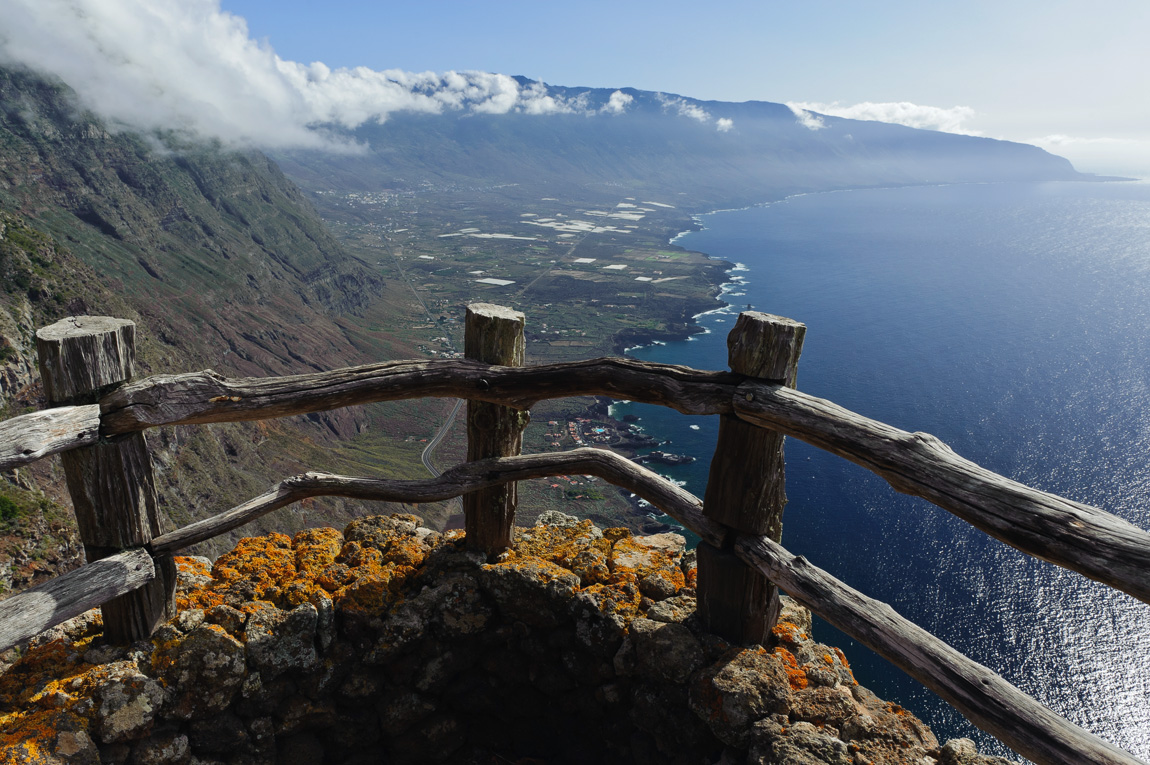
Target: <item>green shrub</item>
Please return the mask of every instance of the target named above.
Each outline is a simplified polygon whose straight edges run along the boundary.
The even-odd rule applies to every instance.
[[[0,495],[0,520],[10,520],[16,517],[20,514],[20,509],[15,502],[6,496]]]

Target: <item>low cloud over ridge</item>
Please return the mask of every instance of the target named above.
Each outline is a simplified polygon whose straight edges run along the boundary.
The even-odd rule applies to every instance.
[[[217,0],[5,0],[5,18],[0,30],[0,63],[21,65],[58,76],[76,90],[84,106],[110,120],[141,130],[173,129],[235,145],[252,145],[264,148],[354,148],[316,127],[333,124],[350,129],[398,111],[437,113],[454,110],[493,114],[513,112],[544,114],[594,111],[580,97],[565,99],[538,82],[523,86],[507,75],[479,72],[415,73],[398,70],[375,71],[365,67],[332,69],[321,63],[303,64],[281,59],[269,45],[252,40],[244,18],[222,11]],[[605,109],[615,113],[624,112],[632,99],[617,90]]]
[[[881,103],[867,102],[846,106],[837,103],[787,102],[789,106],[802,121],[804,112],[807,119],[818,119],[811,112],[826,115],[859,120],[876,121],[903,125],[916,128],[967,135],[981,135],[980,131],[964,128],[963,123],[973,118],[976,113],[971,107],[959,106],[948,108],[920,105],[909,102],[891,102]]]

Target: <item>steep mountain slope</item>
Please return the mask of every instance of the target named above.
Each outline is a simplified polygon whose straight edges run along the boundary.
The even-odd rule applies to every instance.
[[[393,114],[383,123],[368,122],[348,135],[370,149],[360,157],[297,151],[276,155],[287,173],[311,189],[372,190],[394,186],[430,184],[520,183],[561,189],[608,185],[637,192],[679,192],[698,208],[760,202],[793,193],[863,186],[1000,181],[1069,180],[1082,178],[1067,161],[1030,145],[810,114],[797,115],[785,105],[762,102],[731,103],[702,101],[632,89],[614,90],[545,86],[560,113],[534,114],[513,111],[502,115],[448,110],[441,114]],[[543,86],[521,78],[523,88]]]
[[[31,219],[93,267],[107,286],[126,296],[149,296],[136,301],[160,343],[178,346],[183,354],[250,373],[316,366],[334,348],[348,345],[332,318],[363,305],[380,287],[379,280],[340,249],[300,193],[266,157],[174,144],[158,147],[130,133],[110,133],[99,121],[71,107],[66,89],[27,74],[0,71],[0,202]],[[276,329],[255,327],[271,316],[297,325]],[[222,360],[230,351],[237,359]]]
[[[75,108],[67,88],[25,72],[0,70],[0,375],[0,401],[10,415],[38,402],[33,335],[35,329],[72,313],[112,314],[138,323],[138,375],[212,368],[233,375],[281,374],[328,369],[414,353],[393,347],[384,333],[360,331],[351,314],[386,295],[387,284],[341,248],[297,188],[265,156],[148,139],[125,132],[112,132],[96,118]],[[220,510],[265,490],[270,483],[305,468],[346,466],[345,441],[383,421],[385,413],[343,409],[329,414],[264,424],[165,429],[151,435],[166,513],[176,524]],[[47,498],[63,499],[51,460],[21,476],[27,486],[45,490]],[[353,462],[387,466],[387,456],[357,447]],[[358,511],[355,505],[331,502],[316,504],[346,518]],[[274,526],[301,526],[303,512],[276,519]]]

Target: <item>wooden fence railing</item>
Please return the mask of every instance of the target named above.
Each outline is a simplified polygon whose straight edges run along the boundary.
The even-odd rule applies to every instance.
[[[901,492],[924,497],[1009,545],[1150,602],[1150,533],[1099,509],[1027,487],[961,458],[932,436],[899,430],[793,389],[805,326],[780,317],[750,312],[741,314],[728,340],[732,372],[715,372],[615,358],[523,368],[523,314],[479,303],[468,307],[465,360],[399,361],[291,377],[228,379],[211,371],[131,380],[132,323],[99,317],[71,317],[38,332],[38,351],[48,399],[62,406],[0,422],[0,471],[60,452],[90,564],[0,603],[0,650],[102,603],[108,639],[128,641],[147,636],[174,611],[172,554],[291,503],[316,495],[417,503],[464,496],[468,545],[492,555],[512,543],[516,481],[568,473],[592,474],[639,495],[699,535],[698,613],[708,629],[738,643],[765,642],[777,616],[776,586],[934,691],[975,724],[1036,763],[1130,763],[1142,762],[1069,722],[937,638],[780,546],[779,533],[784,496],[783,436],[795,437],[869,468]],[[286,479],[259,497],[173,532],[160,533],[150,461],[141,432],[156,426],[273,418],[371,402],[432,396],[468,399],[469,460],[430,480],[391,480],[308,473]],[[519,448],[530,405],[545,399],[593,394],[663,405],[688,414],[720,414],[720,431],[704,502],[643,467],[606,450],[582,448],[561,453],[520,455]]]

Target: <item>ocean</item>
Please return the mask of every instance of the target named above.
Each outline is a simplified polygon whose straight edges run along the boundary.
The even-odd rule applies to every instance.
[[[1147,529],[1150,521],[1150,182],[964,185],[860,190],[797,196],[763,206],[702,216],[703,230],[679,236],[676,244],[739,264],[724,289],[729,307],[697,317],[706,333],[681,341],[631,350],[635,358],[713,369],[726,369],[725,339],[739,310],[747,307],[804,321],[808,328],[798,374],[798,389],[907,430],[932,432],[968,459],[1016,480],[1102,508]],[[924,501],[905,497],[862,468],[789,438],[783,545],[932,632],[1081,726],[1142,758],[1150,758],[1150,607],[1082,576],[1023,555]],[[1011,754],[928,691],[862,646],[819,622],[815,638],[843,647],[860,682],[925,719],[942,741],[959,735],[976,739],[984,753]],[[718,422],[652,406],[621,403],[614,412],[637,414],[646,433],[672,442],[659,448],[700,458],[697,463],[662,471],[702,497]]]

